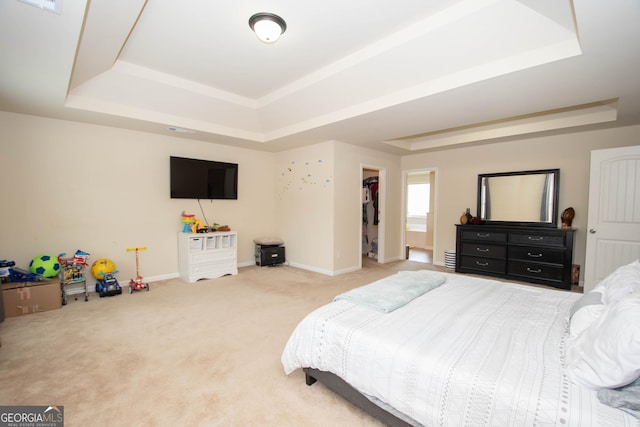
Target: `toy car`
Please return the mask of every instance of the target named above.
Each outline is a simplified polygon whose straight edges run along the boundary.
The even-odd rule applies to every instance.
[[[103,273],[102,278],[97,281],[96,286],[96,292],[98,292],[100,297],[117,295],[122,293],[122,289],[118,282],[113,273]]]

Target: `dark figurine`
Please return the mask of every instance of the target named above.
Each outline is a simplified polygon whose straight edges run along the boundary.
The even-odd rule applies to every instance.
[[[565,209],[562,214],[561,216],[562,226],[563,229],[571,228],[572,222],[575,215],[575,211],[572,207],[568,207],[570,208]]]

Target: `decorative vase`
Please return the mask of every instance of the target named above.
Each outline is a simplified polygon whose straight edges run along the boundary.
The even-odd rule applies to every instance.
[[[460,223],[462,224],[466,224],[470,223],[471,219],[473,218],[470,212],[470,208],[467,208],[465,212],[462,215],[460,219]]]
[[[463,213],[460,218],[460,224],[467,224],[468,220],[466,213]]]
[[[562,224],[562,228],[565,229],[571,228],[572,222],[575,215],[575,211],[572,207],[568,207],[570,208],[565,209],[562,214],[561,217]]]

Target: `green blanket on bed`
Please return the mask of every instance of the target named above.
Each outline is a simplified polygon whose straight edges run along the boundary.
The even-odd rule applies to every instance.
[[[444,283],[446,279],[444,275],[432,271],[424,270],[418,271],[402,271],[390,276],[367,285],[353,289],[334,298],[334,301],[344,300],[384,313],[389,313]]]

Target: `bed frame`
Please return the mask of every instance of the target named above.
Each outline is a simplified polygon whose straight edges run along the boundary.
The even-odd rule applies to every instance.
[[[345,399],[349,402],[390,427],[411,427],[412,425],[394,415],[375,404],[338,376],[332,373],[311,368],[303,368],[305,375],[305,382],[309,387],[317,381],[329,389]]]

